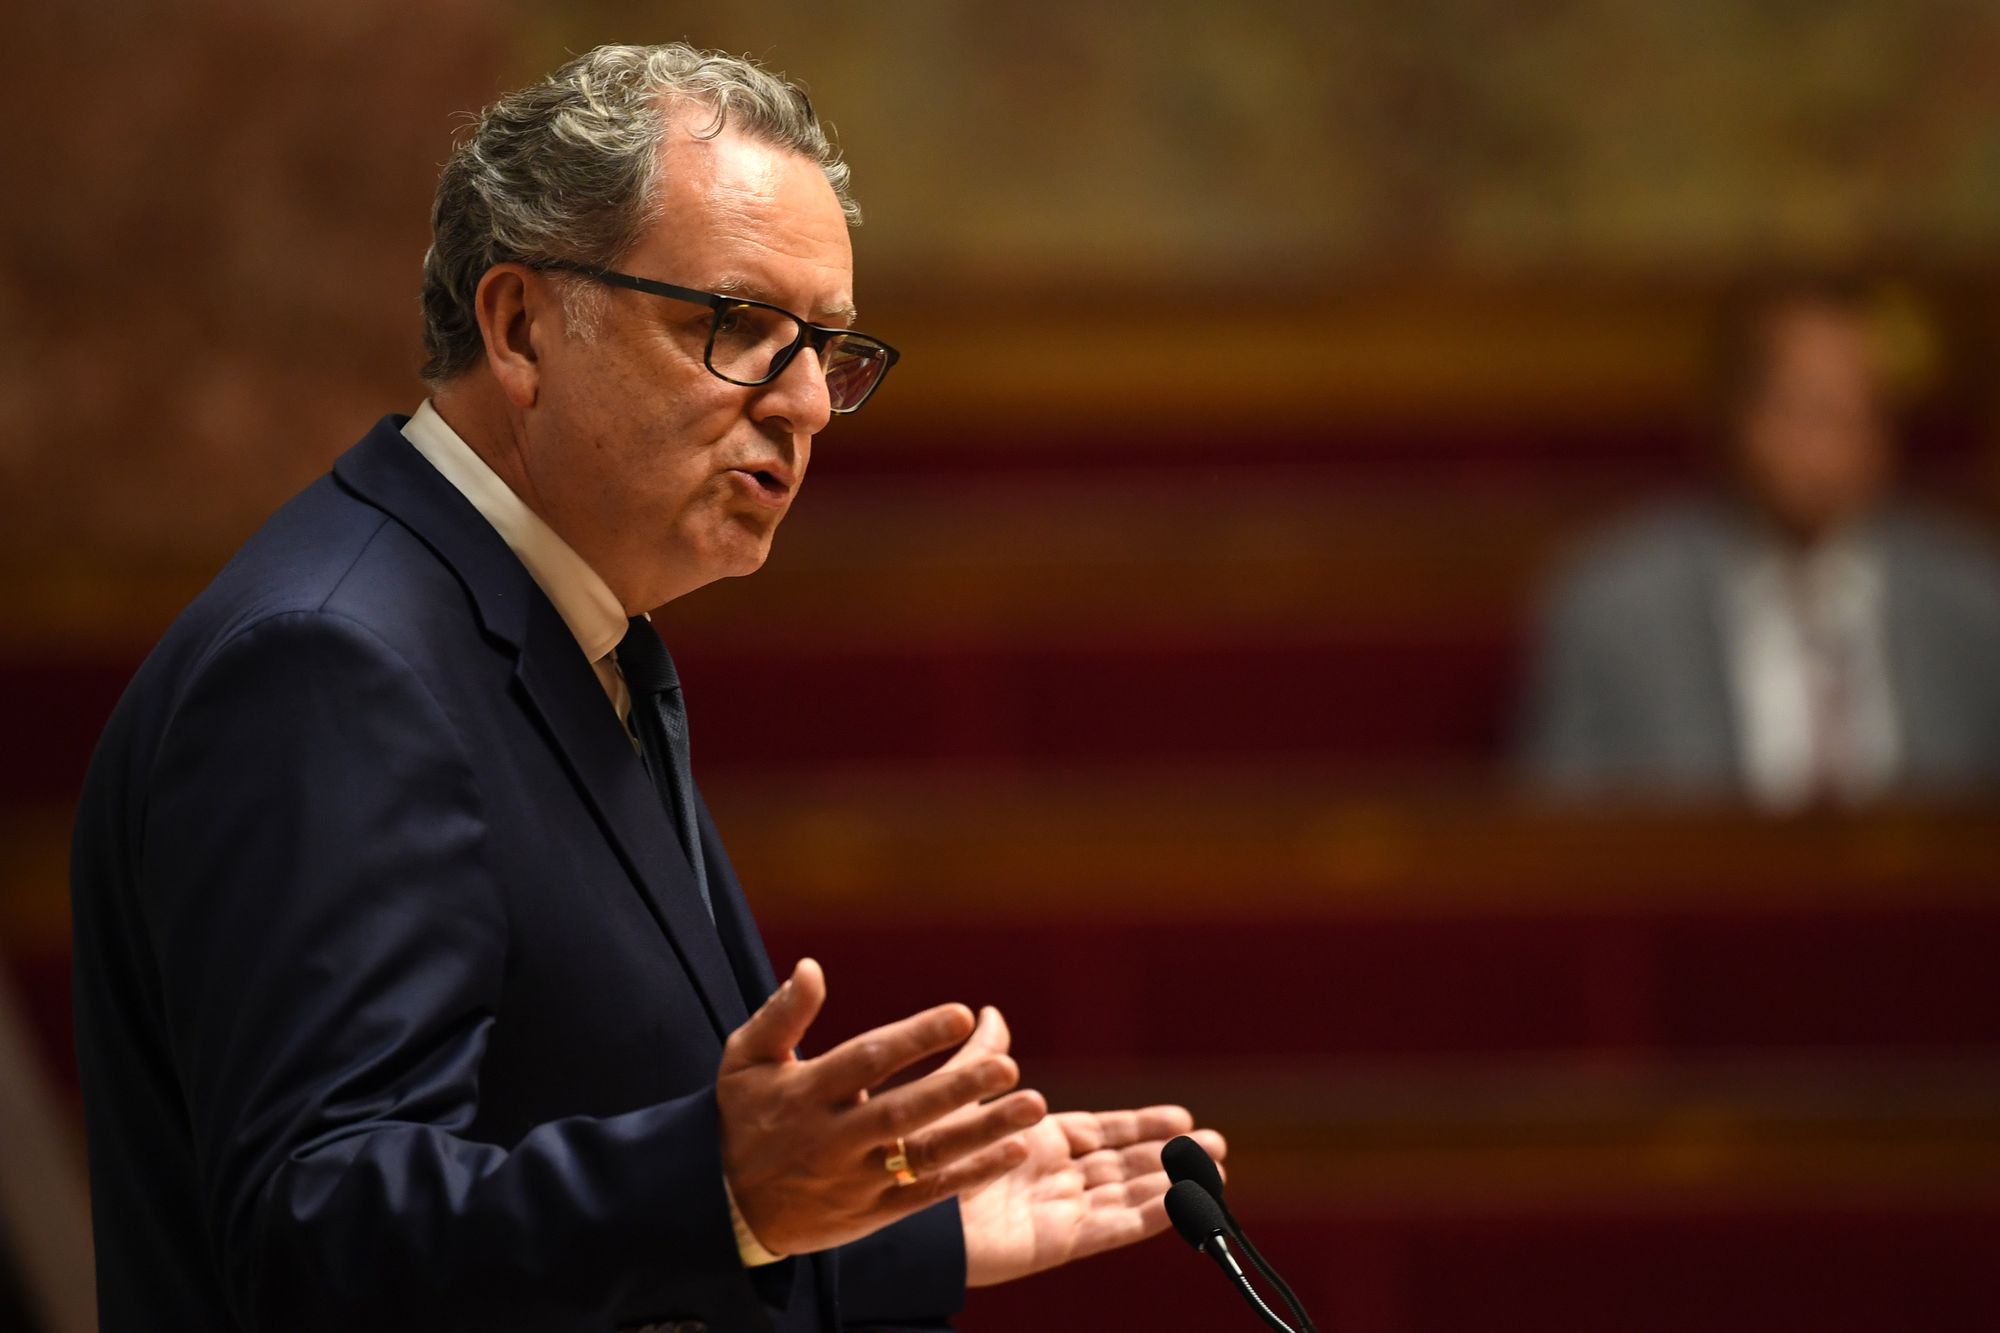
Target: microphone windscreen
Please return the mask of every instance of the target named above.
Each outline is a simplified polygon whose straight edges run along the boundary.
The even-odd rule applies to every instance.
[[[1162,1163],[1165,1171],[1174,1182],[1190,1181],[1198,1185],[1219,1202],[1223,1199],[1224,1187],[1220,1171],[1212,1158],[1200,1144],[1190,1136],[1182,1135],[1171,1139],[1162,1150]]]
[[[1174,1227],[1191,1246],[1201,1250],[1215,1234],[1227,1229],[1220,1206],[1200,1185],[1190,1180],[1182,1180],[1173,1185],[1165,1195],[1165,1206]]]

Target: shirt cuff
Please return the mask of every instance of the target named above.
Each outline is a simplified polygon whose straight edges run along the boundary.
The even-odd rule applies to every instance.
[[[770,1251],[760,1243],[741,1214],[726,1177],[723,1183],[733,1229],[739,1254],[746,1268],[761,1267],[780,1262],[787,1257]]]

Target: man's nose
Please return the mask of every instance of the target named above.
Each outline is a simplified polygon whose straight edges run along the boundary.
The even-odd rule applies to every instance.
[[[809,344],[802,347],[774,380],[762,390],[752,406],[752,417],[761,420],[780,420],[788,424],[794,434],[813,435],[826,426],[831,417],[830,394],[819,355]]]

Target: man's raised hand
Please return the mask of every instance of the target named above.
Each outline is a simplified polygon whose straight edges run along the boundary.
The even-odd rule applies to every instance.
[[[1170,1183],[1160,1160],[1163,1147],[1176,1134],[1192,1134],[1218,1162],[1227,1152],[1226,1141],[1212,1129],[1195,1129],[1193,1117],[1181,1106],[1162,1105],[1133,1110],[1052,1113],[1014,1137],[1025,1149],[1019,1165],[959,1195],[969,1285],[978,1286],[1007,1281],[1144,1239],[1169,1225],[1163,1199]],[[998,1010],[983,1011],[977,1029],[944,1066],[948,1069],[1009,1052],[1012,1035]]]
[[[1017,1132],[1040,1121],[1047,1107],[1038,1092],[1015,1091],[1019,1069],[1005,1052],[982,1052],[872,1097],[870,1092],[907,1066],[967,1041],[976,1023],[965,1005],[947,1004],[865,1032],[810,1060],[794,1053],[824,1003],[826,983],[817,962],[805,958],[781,987],[726,1042],[717,1082],[725,1178],[746,1224],[766,1248],[785,1255],[815,1251],[858,1239],[933,1202],[992,1182],[1027,1160],[1028,1148]],[[883,1163],[901,1138],[917,1181],[901,1186]]]

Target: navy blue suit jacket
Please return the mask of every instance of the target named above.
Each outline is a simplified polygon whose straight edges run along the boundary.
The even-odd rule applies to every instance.
[[[73,872],[77,1030],[89,1134],[101,1312],[104,1329],[610,1329],[660,1322],[721,1330],[938,1322],[959,1307],[965,1268],[954,1202],[842,1249],[745,1272],[727,1218],[713,1083],[723,1041],[775,982],[736,878],[705,807],[698,814],[717,920],[705,913],[671,823],[590,667],[552,606],[494,530],[405,440],[390,416],[264,526],[169,630],[113,713],[90,770],[76,829]]]

